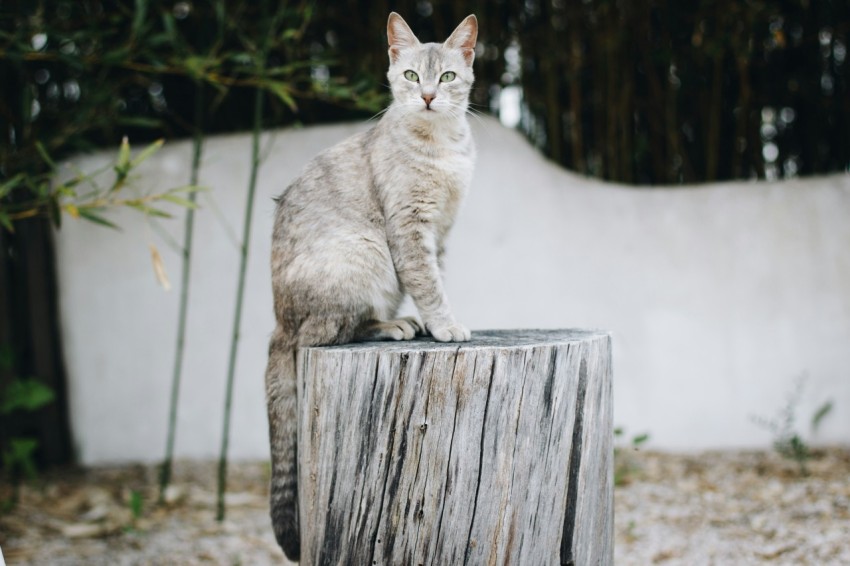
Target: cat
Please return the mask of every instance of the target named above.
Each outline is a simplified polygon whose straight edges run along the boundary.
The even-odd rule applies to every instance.
[[[472,177],[475,149],[466,115],[469,94],[474,78],[472,67],[478,27],[474,14],[465,18],[444,43],[420,43],[402,17],[393,11],[387,22],[389,64],[388,77],[393,100],[375,126],[319,154],[277,200],[273,232],[271,265],[276,327],[270,340],[266,387],[272,459],[271,516],[276,539],[289,559],[298,560],[300,553],[297,490],[297,413],[295,359],[297,348],[365,340],[408,340],[425,333],[442,342],[470,340],[470,331],[454,318],[444,290],[440,272],[445,240]],[[395,318],[404,295],[409,293],[421,317]]]

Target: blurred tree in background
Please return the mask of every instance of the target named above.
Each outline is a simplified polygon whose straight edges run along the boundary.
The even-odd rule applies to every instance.
[[[661,185],[744,178],[774,179],[850,169],[850,92],[847,54],[850,25],[850,3],[822,0],[701,0],[696,2],[603,0],[410,0],[365,2],[361,0],[270,2],[276,25],[263,76],[256,75],[254,61],[264,26],[257,2],[245,0],[6,0],[0,4],[0,206],[9,218],[0,220],[0,345],[11,344],[15,362],[11,369],[0,369],[0,388],[15,374],[43,377],[57,393],[57,402],[40,410],[41,437],[44,460],[59,461],[71,455],[67,439],[43,432],[65,426],[63,378],[57,327],[51,237],[47,216],[61,198],[45,180],[59,158],[98,147],[117,147],[125,135],[134,144],[191,136],[200,123],[205,134],[251,129],[256,89],[266,92],[264,127],[369,118],[387,102],[385,24],[390,9],[400,12],[423,41],[443,40],[465,15],[476,13],[480,26],[472,110],[493,113],[520,130],[551,159],[577,172],[623,183]],[[13,219],[9,213],[34,207],[37,216]]]
[[[251,74],[251,57],[260,28],[256,2],[228,0],[187,1],[30,0],[4,3],[0,9],[0,130],[0,175],[7,180],[12,172],[44,165],[33,141],[40,140],[52,157],[119,142],[126,134],[133,143],[191,135],[195,80],[213,87],[204,122],[207,134],[250,129],[252,90],[259,86],[269,90],[271,105],[265,120],[268,126],[366,118],[386,101],[385,23],[389,10],[400,11],[423,41],[443,40],[467,13],[477,13],[481,25],[473,102],[479,110],[499,112],[505,89],[520,87],[520,128],[554,160],[576,171],[624,183],[659,184],[756,177],[773,178],[846,170],[850,161],[850,96],[847,57],[850,3],[812,0],[709,0],[682,3],[660,0],[634,3],[623,0],[410,0],[369,2],[346,0],[324,3],[301,1],[276,3],[288,24],[270,52],[270,82],[261,86]]]
[[[473,101],[479,109],[500,113],[500,103],[515,100],[503,94],[513,88],[521,98],[518,127],[552,159],[577,172],[628,184],[672,184],[758,177],[770,179],[843,171],[850,167],[850,75],[847,49],[850,36],[850,3],[821,0],[705,0],[692,2],[604,0],[540,0],[363,2],[348,0],[321,10],[319,27],[328,30],[320,48],[340,47],[340,68],[367,78],[384,74],[387,61],[381,45],[387,10],[400,11],[423,41],[443,40],[466,13],[476,13],[481,24]]]

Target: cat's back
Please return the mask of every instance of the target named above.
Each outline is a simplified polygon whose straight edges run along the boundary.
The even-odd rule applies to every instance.
[[[351,136],[324,150],[310,160],[296,179],[292,181],[279,197],[276,212],[276,233],[283,223],[305,222],[326,225],[337,225],[341,222],[367,218],[371,220],[375,212],[375,204],[370,186],[372,176],[367,152],[372,129]]]
[[[290,183],[278,200],[282,202],[298,199],[318,200],[327,196],[344,197],[347,189],[352,187],[351,182],[365,179],[369,174],[369,165],[366,153],[366,146],[372,134],[371,129],[351,136],[320,152],[307,163],[297,178]]]
[[[391,255],[387,245],[383,215],[375,195],[368,156],[372,130],[367,130],[350,137],[321,152],[306,165],[300,176],[291,183],[278,200],[272,243],[272,263],[273,279],[281,285],[277,288],[285,293],[287,289],[311,289],[313,294],[338,293],[339,289],[355,287],[368,296],[368,302],[384,304],[389,296],[394,302],[398,291]]]

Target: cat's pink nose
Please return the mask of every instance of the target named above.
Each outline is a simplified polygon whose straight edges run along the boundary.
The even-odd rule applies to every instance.
[[[436,95],[437,94],[422,94],[422,98],[425,102],[426,103],[426,107],[430,108],[430,106],[431,102],[435,99]]]

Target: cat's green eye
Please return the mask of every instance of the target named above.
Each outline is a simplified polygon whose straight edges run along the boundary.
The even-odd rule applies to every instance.
[[[440,78],[441,83],[442,82],[450,82],[454,80],[456,76],[457,75],[453,72],[450,71],[443,73]]]
[[[419,79],[418,74],[411,70],[408,70],[404,72],[404,77],[408,80],[414,82],[418,82]]]

